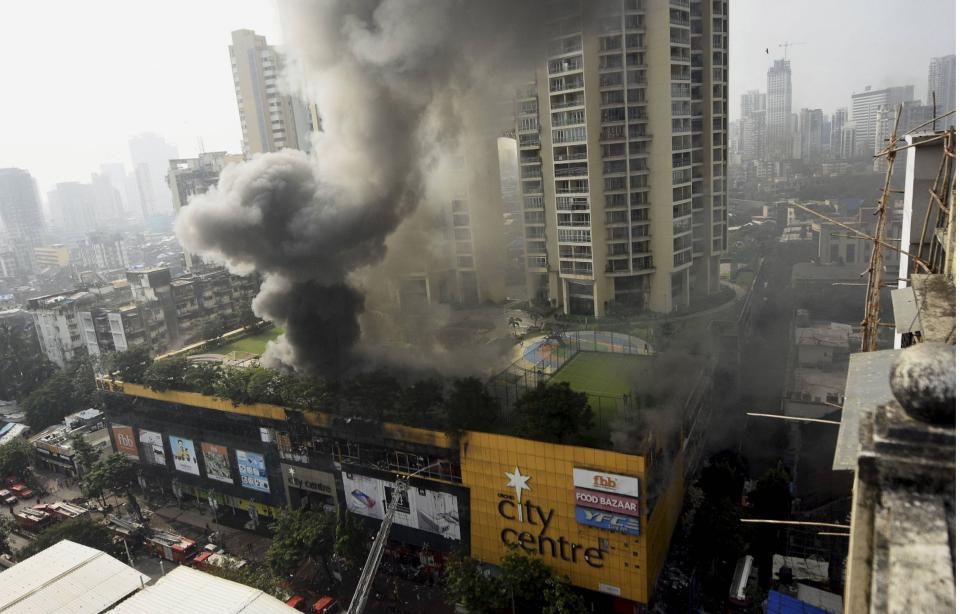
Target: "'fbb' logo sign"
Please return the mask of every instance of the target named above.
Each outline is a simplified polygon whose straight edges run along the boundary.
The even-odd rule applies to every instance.
[[[613,477],[598,475],[593,476],[593,483],[595,487],[602,489],[617,489],[617,480]]]

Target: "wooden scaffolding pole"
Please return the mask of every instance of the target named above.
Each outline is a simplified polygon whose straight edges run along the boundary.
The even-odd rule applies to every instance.
[[[884,244],[883,240],[887,217],[887,209],[896,155],[897,132],[903,108],[902,103],[898,105],[892,130],[885,153],[887,164],[884,186],[875,213],[877,217],[876,227],[873,239],[873,245],[868,272],[868,288],[865,303],[862,325],[863,333],[861,347],[862,352],[876,351],[877,347],[877,337],[879,325],[881,289],[883,285],[884,267],[883,248]]]

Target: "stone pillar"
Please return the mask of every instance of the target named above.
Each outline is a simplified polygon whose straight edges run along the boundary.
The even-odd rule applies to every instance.
[[[891,388],[897,400],[861,417],[860,449],[855,477],[844,611],[848,614],[923,612],[928,614],[955,613],[955,554],[953,550],[955,530],[955,468],[956,446],[955,419],[955,346],[927,341],[904,350],[891,369]]]

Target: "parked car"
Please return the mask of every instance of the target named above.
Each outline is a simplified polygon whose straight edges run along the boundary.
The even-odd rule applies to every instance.
[[[324,596],[315,602],[311,609],[314,614],[333,614],[338,611],[338,603],[332,596]]]
[[[3,481],[3,485],[8,487],[20,482],[20,480],[16,475],[6,476]]]
[[[298,611],[302,612],[306,612],[306,600],[304,596],[299,595],[295,595],[286,601],[286,605]]]
[[[4,489],[0,491],[0,502],[6,505],[12,505],[16,504],[18,500],[16,496],[9,490]]]
[[[30,498],[34,495],[34,491],[24,484],[20,483],[12,486],[11,489],[19,498],[25,500]]]

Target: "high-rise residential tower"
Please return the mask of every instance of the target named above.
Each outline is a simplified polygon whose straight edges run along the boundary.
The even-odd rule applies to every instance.
[[[615,0],[602,2],[567,2],[550,4],[554,33],[545,62],[536,70],[536,80],[518,99],[518,137],[521,190],[525,217],[525,246],[529,297],[546,298],[570,314],[600,316],[622,307],[667,312],[689,305],[691,298],[718,290],[720,257],[726,248],[727,2]]]
[[[176,147],[168,143],[158,135],[150,133],[144,133],[129,139],[129,147],[140,207],[143,218],[147,219],[157,215],[172,215],[172,197],[165,180],[169,160],[179,158]]]
[[[44,221],[36,185],[33,177],[25,170],[17,168],[2,168],[0,172],[0,223],[4,236],[12,248],[15,257],[17,269],[22,272],[32,272],[34,268],[33,248],[42,244]]]
[[[830,138],[830,151],[832,159],[839,159],[843,158],[842,139],[843,130],[848,121],[848,110],[845,108],[838,108],[832,115],[830,126],[831,127]]]
[[[766,114],[766,125],[768,144],[768,154],[771,160],[781,160],[793,158],[792,89],[792,74],[789,60],[775,60],[767,75]]]
[[[956,55],[948,55],[947,56],[931,58],[929,66],[927,104],[933,106],[934,92],[936,95],[936,107],[938,115],[956,108]],[[943,128],[956,125],[955,114],[937,122],[937,128]]]
[[[854,155],[860,157],[872,156],[879,151],[875,137],[876,129],[877,109],[885,105],[894,106],[898,104],[913,100],[913,85],[908,85],[875,90],[868,86],[863,92],[852,94],[851,119],[856,125],[856,133],[854,147]]]
[[[821,160],[823,151],[822,143],[823,137],[823,125],[824,121],[822,109],[801,109],[799,116],[799,138],[800,158],[806,163],[816,163]]]
[[[250,30],[237,30],[232,32],[232,42],[229,49],[243,138],[243,154],[248,157],[254,154],[277,151],[286,148],[300,148],[300,139],[304,138],[306,130],[300,125],[315,115],[298,100],[283,92],[280,84],[283,61],[282,55],[261,36]]]
[[[762,93],[757,90],[751,90],[741,96],[740,117],[739,129],[740,135],[741,159],[745,162],[762,159],[766,151],[766,94]]]
[[[222,152],[201,152],[197,158],[170,160],[168,173],[166,178],[173,197],[173,205],[176,214],[189,204],[190,197],[204,193],[217,184],[221,172],[228,164],[242,161],[242,156],[237,154],[233,155]],[[197,256],[184,248],[184,257],[187,270],[192,270],[197,263]]]

